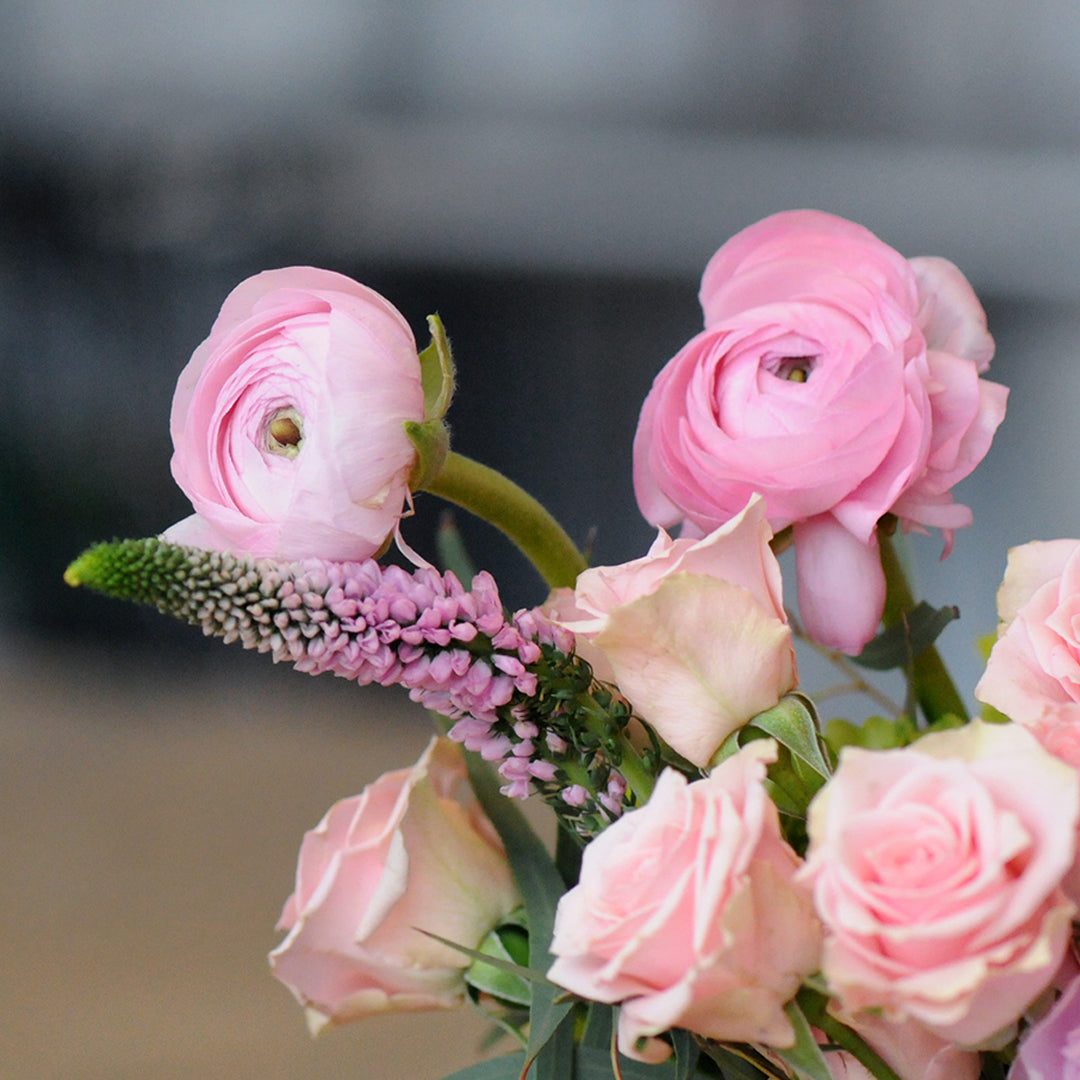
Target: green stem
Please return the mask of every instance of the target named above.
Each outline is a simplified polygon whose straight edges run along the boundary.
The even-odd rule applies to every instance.
[[[965,720],[969,719],[967,708],[935,646],[930,645],[913,658],[911,675],[918,703],[930,723],[949,713]],[[883,620],[886,626],[896,624],[905,613],[915,608],[915,599],[891,537],[879,529],[879,539],[882,563],[888,585]]]
[[[618,771],[622,774],[640,806],[647,802],[653,791],[655,779],[646,767],[636,748],[623,730],[616,736],[620,757]],[[585,694],[578,698],[580,714],[584,716],[586,729],[602,739],[609,738],[610,731],[608,715]]]
[[[520,487],[498,472],[451,450],[440,472],[426,482],[423,489],[460,506],[499,529],[512,540],[533,564],[550,587],[573,587],[578,576],[587,566],[584,557],[564,530],[542,505]]]
[[[878,1080],[900,1080],[898,1074],[851,1029],[830,1015],[827,1010],[827,998],[805,984],[799,991],[796,999],[808,1021],[819,1029],[835,1044],[853,1056]]]

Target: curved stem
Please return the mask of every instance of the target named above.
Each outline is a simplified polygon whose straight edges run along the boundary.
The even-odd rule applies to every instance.
[[[860,693],[869,698],[895,719],[904,711],[894,701],[862,677],[860,670],[848,657],[837,650],[821,644],[810,637],[793,616],[789,615],[789,621],[794,636],[805,643],[821,656],[840,670],[850,681],[846,687],[831,688],[825,691],[817,691],[812,695],[815,701],[823,700],[827,697],[846,692]]]
[[[540,503],[520,487],[498,472],[451,450],[438,474],[427,481],[422,489],[452,502],[499,529],[512,540],[533,564],[550,587],[572,587],[587,564],[584,557],[562,527]]]
[[[966,721],[969,717],[967,708],[935,646],[930,645],[913,658],[911,676],[917,700],[927,720],[931,723],[949,713]],[[884,572],[886,577],[887,591],[883,620],[886,626],[893,625],[915,606],[914,596],[891,537],[879,529],[878,535]]]

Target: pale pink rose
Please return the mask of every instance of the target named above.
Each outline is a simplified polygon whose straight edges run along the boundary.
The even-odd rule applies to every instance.
[[[415,338],[401,314],[378,293],[340,274],[305,266],[263,272],[242,282],[228,296],[210,332],[179,377],[172,406],[173,474],[197,513],[166,530],[165,538],[173,543],[287,559],[315,557],[357,561],[377,553],[395,529],[408,496],[407,482],[416,456],[402,423],[424,420],[424,398]]]
[[[675,1026],[718,1040],[752,1042],[783,1047],[793,1045],[794,1033],[782,1009],[820,960],[820,928],[806,893],[793,880],[800,860],[780,836],[777,812],[764,787],[766,764],[777,757],[772,741],[754,741],[717,767],[707,778],[691,783],[671,769],[661,775],[649,802],[614,822],[585,848],[579,884],[559,902],[552,951],[556,959],[548,974],[552,981],[587,999],[620,1004],[618,1036],[620,1051],[638,1060],[661,1061],[669,1051],[656,1036]]]
[[[863,1009],[881,1009],[889,1022],[915,1021],[944,1040],[975,1046],[1012,1024],[1055,975],[1067,945],[1074,908],[1060,886],[1075,854],[1080,783],[1074,771],[1047,753],[1027,731],[1016,725],[991,725],[978,721],[961,728],[929,735],[908,748],[886,751],[845,748],[836,772],[810,806],[808,821],[810,843],[803,877],[813,885],[816,908],[826,927],[823,973],[846,1016],[864,1017]]]
[[[905,259],[863,227],[817,211],[794,211],[769,217],[731,238],[714,256],[705,271],[700,294],[707,326],[660,371],[644,404],[634,445],[634,483],[640,509],[651,523],[709,532],[738,512],[753,491],[764,495],[774,531],[794,524],[801,615],[813,637],[855,654],[875,633],[885,601],[875,528],[883,514],[895,512],[906,529],[934,526],[945,531],[947,552],[954,529],[971,523],[971,511],[952,502],[951,488],[981,461],[1005,412],[1006,388],[979,378],[994,351],[983,311],[962,273],[944,259]]]
[[[1047,542],[1033,542],[1010,549],[1005,575],[998,593],[999,632],[984,674],[976,688],[975,696],[1020,723],[1037,728],[1045,735],[1058,726],[1075,731],[1080,722],[1080,604],[1080,540],[1064,539]],[[1080,766],[1080,755],[1072,752],[1060,755]],[[1061,744],[1075,741],[1075,734]]]
[[[703,540],[672,539],[662,530],[646,556],[622,565],[588,569],[579,576],[573,596],[557,596],[548,610],[577,637],[579,651],[605,674],[608,669],[639,715],[678,752],[699,767],[707,764],[726,737],[756,714],[772,707],[798,683],[792,639],[783,606],[780,568],[769,546],[771,535],[762,499],[754,497],[738,514]]]
[[[914,1022],[892,1023],[870,1012],[864,1012],[853,1022],[849,1017],[847,1022],[902,1080],[978,1080],[981,1072],[981,1061],[978,1053],[963,1049],[941,1038]],[[844,1052],[825,1054],[835,1080],[873,1080],[872,1074],[852,1056]]]
[[[433,739],[415,767],[385,774],[358,795],[338,802],[304,839],[299,856],[295,891],[286,903],[278,926],[289,934],[269,956],[273,972],[305,1007],[311,1031],[378,1013],[452,1008],[464,1000],[463,970],[472,962],[463,954],[424,935],[424,930],[471,949],[520,902],[501,844],[468,785],[461,747],[445,739]]]
[[[1080,976],[1069,984],[1052,1009],[1025,1034],[1020,1042],[1017,1056],[1008,1073],[1008,1080],[1080,1080]]]

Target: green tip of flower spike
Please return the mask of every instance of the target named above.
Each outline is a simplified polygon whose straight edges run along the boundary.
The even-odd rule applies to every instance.
[[[173,605],[169,602],[182,590],[187,577],[187,569],[190,553],[187,549],[168,544],[156,538],[98,543],[89,548],[69,565],[64,574],[65,583],[74,587],[85,587],[116,598],[149,604],[168,611]]]

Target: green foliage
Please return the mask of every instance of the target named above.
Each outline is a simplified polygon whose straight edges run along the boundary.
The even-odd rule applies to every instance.
[[[856,664],[872,670],[904,669],[910,666],[913,659],[933,644],[947,625],[959,617],[959,609],[954,606],[948,606],[936,609],[925,602],[919,602],[865,646],[859,656],[853,658]]]

